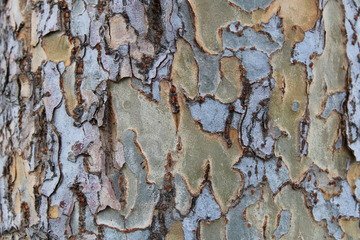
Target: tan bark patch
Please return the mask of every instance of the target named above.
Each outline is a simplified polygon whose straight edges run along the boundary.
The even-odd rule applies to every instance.
[[[69,41],[67,36],[62,32],[54,32],[56,33],[51,33],[43,37],[42,44],[41,44],[47,56],[47,59],[52,61],[55,62],[64,62],[67,67],[70,63],[70,61],[72,45]]]

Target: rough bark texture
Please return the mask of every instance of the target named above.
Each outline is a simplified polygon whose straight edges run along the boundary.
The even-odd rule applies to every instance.
[[[358,37],[360,0],[32,0],[0,0],[0,233],[3,239],[227,239],[359,239],[360,163],[360,48]]]

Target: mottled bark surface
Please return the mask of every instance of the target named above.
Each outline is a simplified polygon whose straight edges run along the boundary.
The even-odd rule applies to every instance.
[[[1,239],[210,239],[359,239],[360,163],[360,45],[358,38],[360,31],[360,1],[356,0],[25,0],[0,0],[0,231]]]

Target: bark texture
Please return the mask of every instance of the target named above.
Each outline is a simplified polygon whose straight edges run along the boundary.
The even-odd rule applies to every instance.
[[[359,0],[39,0],[0,0],[0,239],[187,239],[229,239],[359,239],[360,186],[360,42]]]

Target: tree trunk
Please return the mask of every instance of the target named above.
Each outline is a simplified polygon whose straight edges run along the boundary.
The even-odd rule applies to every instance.
[[[360,47],[357,35],[360,31],[360,0],[354,0],[31,0],[0,0],[0,234],[2,239],[227,239],[359,239],[360,163]]]

